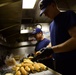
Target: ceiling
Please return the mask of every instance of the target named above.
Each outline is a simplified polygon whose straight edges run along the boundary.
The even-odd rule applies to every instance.
[[[4,37],[4,39],[5,37],[8,43],[14,43],[12,44],[23,41],[28,41],[28,37],[31,36],[31,33],[24,34],[20,34],[20,30],[21,24],[24,24],[26,27],[28,23],[28,26],[32,25],[33,27],[35,23],[49,23],[52,21],[43,15],[41,18],[39,15],[40,9],[39,11],[38,2],[41,0],[37,0],[36,4],[35,5],[34,9],[22,9],[22,0],[0,0],[0,35]],[[56,0],[57,3],[59,8],[61,9],[59,10],[68,10],[70,9],[76,12],[76,0]]]

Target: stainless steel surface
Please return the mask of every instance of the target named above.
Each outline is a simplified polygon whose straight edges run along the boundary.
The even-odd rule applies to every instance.
[[[59,73],[49,68],[47,68],[49,69],[41,72],[31,73],[28,75],[63,75]],[[15,72],[11,70],[11,67],[8,67],[4,68],[1,72],[0,70],[1,75],[5,75],[6,73],[10,73],[14,74]]]
[[[63,75],[51,69],[48,70],[44,71],[35,73],[33,74],[28,74],[31,75]]]

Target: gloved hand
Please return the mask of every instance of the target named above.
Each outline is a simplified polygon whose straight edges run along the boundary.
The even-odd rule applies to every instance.
[[[44,58],[49,56],[54,53],[52,48],[51,47],[49,48],[43,48],[40,50],[39,50],[41,53],[35,57],[34,56],[33,61]]]
[[[34,54],[32,53],[27,56],[27,57],[34,56]]]
[[[41,51],[37,51],[35,54],[36,57],[38,55],[41,54]]]

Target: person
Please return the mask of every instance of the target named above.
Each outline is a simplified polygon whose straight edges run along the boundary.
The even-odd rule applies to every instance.
[[[40,16],[44,15],[43,14],[52,20],[50,24],[50,31],[51,43],[52,47],[47,48],[43,48],[44,51],[34,59],[39,58],[43,58],[43,56],[45,57],[51,55],[53,55],[54,59],[55,57],[56,63],[56,71],[62,74],[63,75],[75,75],[76,73],[76,68],[75,70],[76,66],[76,13],[74,11],[70,10],[68,10],[64,12],[60,12],[60,11],[57,5],[56,1],[52,0],[42,0],[39,2],[40,8]]]
[[[45,47],[51,47],[51,44],[49,39],[45,38],[44,39],[43,32],[40,28],[35,28],[37,29],[34,29],[32,33],[36,39],[37,41],[35,49],[35,53],[41,49]]]
[[[35,53],[34,54],[36,55],[40,53],[36,53],[43,48],[50,47],[51,47],[51,45],[50,40],[44,37],[43,32],[40,28],[35,28],[32,33],[36,39],[37,41],[36,45],[35,46]],[[44,58],[43,60],[39,60],[39,62],[43,63],[45,65],[50,68],[54,69],[52,57],[47,57],[49,58]],[[51,64],[50,65],[50,63],[51,63]]]

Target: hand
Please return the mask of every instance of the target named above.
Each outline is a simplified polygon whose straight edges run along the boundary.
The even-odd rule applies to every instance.
[[[35,54],[36,57],[38,55],[41,54],[41,51],[37,51]]]
[[[38,60],[43,58],[48,57],[52,54],[54,53],[52,48],[41,48],[43,49],[39,50],[41,53],[33,58],[33,60]]]
[[[26,57],[35,56],[33,55],[35,54],[31,53]]]
[[[43,57],[48,57],[52,54],[54,53],[52,48],[50,47],[48,48],[43,48],[39,51],[41,51],[41,54],[38,56],[45,58]]]

